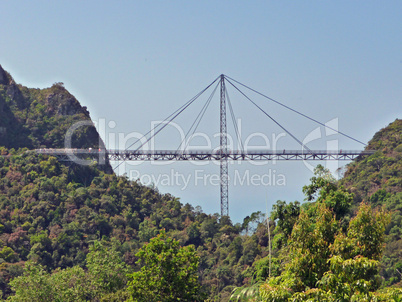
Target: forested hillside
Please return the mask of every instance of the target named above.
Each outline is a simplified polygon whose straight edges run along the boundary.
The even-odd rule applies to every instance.
[[[91,167],[67,166],[60,163],[53,157],[15,151],[14,154],[3,148],[0,160],[0,257],[2,262],[0,266],[0,279],[2,292],[6,295],[11,293],[7,285],[9,279],[22,273],[22,268],[26,260],[32,260],[42,265],[48,270],[70,267],[76,265],[85,267],[85,257],[94,240],[114,241],[125,262],[130,265],[134,265],[136,252],[162,229],[166,230],[168,236],[175,238],[183,245],[194,245],[200,258],[199,273],[201,282],[207,294],[220,300],[221,295],[229,295],[233,285],[240,286],[249,276],[247,270],[258,256],[266,256],[267,237],[266,228],[260,227],[254,235],[250,230],[253,220],[242,225],[233,225],[229,218],[216,215],[208,215],[188,204],[182,205],[178,199],[168,194],[160,194],[156,189],[143,186],[134,181],[98,170],[96,166]],[[248,235],[240,235],[246,228],[250,229]],[[258,220],[259,216],[255,215],[254,220]]]
[[[381,262],[382,265],[381,274],[386,280],[387,284],[394,284],[402,281],[402,273],[402,119],[397,119],[385,128],[376,133],[373,138],[368,144],[366,149],[378,151],[369,157],[359,159],[350,164],[341,182],[347,188],[355,194],[355,205],[364,200],[374,206],[379,206],[384,205],[386,209],[392,213],[392,219],[386,230],[386,245],[383,258]]]
[[[367,201],[381,189],[387,193],[394,194],[402,191],[402,119],[397,119],[386,127],[377,132],[365,148],[367,150],[377,150],[376,153],[368,157],[360,158],[349,164],[341,183],[355,193],[357,203],[363,200]]]
[[[273,232],[273,248],[271,261],[268,256],[261,260],[266,266],[270,261],[271,273],[269,277],[256,278],[254,284],[236,289],[232,296],[232,300],[241,301],[402,301],[402,238],[402,120],[398,119],[385,128],[376,133],[365,149],[378,151],[369,157],[359,158],[348,165],[343,179],[336,181],[324,167],[318,166],[310,184],[302,188],[306,198],[304,204],[279,201],[274,205],[271,217],[276,223]]]

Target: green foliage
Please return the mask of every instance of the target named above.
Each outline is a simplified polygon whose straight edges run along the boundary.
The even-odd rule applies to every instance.
[[[335,219],[333,212],[321,203],[316,209],[315,217],[309,217],[305,211],[302,211],[298,220],[292,232],[289,242],[289,259],[291,260],[286,267],[287,272],[299,281],[295,290],[302,290],[315,287],[317,281],[321,279],[323,275],[328,269],[328,265],[327,261],[331,254],[331,252],[329,248],[340,228],[338,223]]]
[[[262,284],[260,287],[260,301],[272,301],[283,302],[287,301],[292,297],[292,293],[291,289],[286,287],[285,285],[281,285],[271,284],[269,282]]]
[[[366,149],[371,150],[377,150],[376,153],[368,157],[361,158],[349,164],[344,177],[340,182],[347,188],[354,192],[356,205],[363,200],[367,201],[375,206],[383,206],[392,213],[391,221],[386,230],[386,245],[381,263],[381,274],[386,280],[386,285],[396,284],[401,281],[401,275],[398,271],[402,272],[402,234],[402,147],[402,119],[397,119],[387,127],[377,132],[369,143]]]
[[[286,238],[290,236],[294,225],[300,213],[300,203],[297,201],[286,204],[286,202],[278,200],[276,204],[273,207],[271,214],[271,220],[278,220],[276,232],[280,231],[284,234]]]
[[[259,301],[260,290],[260,286],[264,283],[262,282],[257,282],[251,286],[243,288],[242,287],[238,288],[235,288],[232,293],[229,301],[247,301],[252,302]]]
[[[46,272],[43,266],[30,261],[26,262],[23,275],[15,278],[10,282],[11,288],[16,292],[6,300],[8,301],[58,301],[62,302],[75,301],[100,301],[106,297],[115,297],[114,301],[123,301],[127,298],[127,294],[124,290],[126,285],[126,275],[128,268],[119,256],[115,248],[111,247],[107,247],[101,242],[95,241],[87,257],[87,271],[78,266],[62,269],[58,269],[51,273]]]
[[[313,288],[302,292],[300,292],[293,294],[290,300],[296,302],[308,301],[309,302],[327,302],[340,301],[335,298],[335,296],[330,293],[317,288]]]
[[[368,298],[373,296],[373,292],[378,288],[378,280],[375,278],[378,271],[378,261],[364,257],[359,255],[351,259],[343,259],[339,256],[333,256],[328,261],[330,264],[330,269],[318,283],[319,287],[323,290],[331,294],[336,298],[345,301],[353,300],[357,296]]]
[[[0,251],[0,259],[3,259],[3,261],[12,263],[18,261],[18,256],[13,250],[13,249],[7,246],[4,246]]]
[[[386,288],[379,291],[374,295],[377,300],[382,302],[390,301],[401,302],[402,300],[402,288],[397,288],[389,287],[391,288]]]
[[[151,239],[136,255],[139,259],[136,263],[141,266],[140,270],[129,275],[130,279],[128,289],[131,297],[128,301],[198,301],[200,293],[200,285],[198,281],[197,273],[199,260],[193,246],[181,247],[178,241],[171,238],[167,237],[164,230],[156,237]]]
[[[347,235],[351,240],[353,246],[353,250],[345,252],[345,250],[342,250],[342,254],[351,257],[361,255],[370,259],[380,260],[383,249],[383,243],[385,239],[385,229],[390,222],[390,214],[386,212],[383,208],[375,211],[372,210],[371,206],[364,204],[360,204],[359,211],[355,217],[350,221]]]
[[[311,184],[303,187],[303,192],[306,196],[306,200],[310,201],[314,200],[318,203],[323,203],[335,213],[338,219],[343,216],[347,213],[352,203],[353,199],[353,195],[347,192],[343,187],[339,187],[329,170],[320,165],[315,168],[315,176],[310,179]]]
[[[269,257],[265,257],[254,261],[254,262],[252,266],[254,272],[253,279],[257,281],[262,281],[266,280],[269,276]],[[279,259],[275,257],[271,257],[271,276],[276,276],[280,275],[280,263]]]
[[[381,285],[381,279],[379,275],[379,264],[384,246],[386,226],[391,222],[391,216],[384,207],[375,210],[367,204],[361,204],[355,217],[349,220],[347,229],[343,228],[342,215],[337,204],[337,200],[351,201],[351,195],[335,183],[328,182],[325,171],[319,166],[310,185],[303,188],[308,197],[315,195],[315,202],[303,207],[295,221],[290,235],[287,240],[287,245],[276,252],[284,257],[283,268],[278,276],[269,278],[259,287],[259,291],[252,291],[253,287],[239,288],[233,292],[232,299],[238,301],[378,301],[399,293],[378,291]],[[275,208],[276,212],[283,213],[287,205],[279,201]],[[283,224],[278,223],[278,228],[283,235]],[[282,214],[281,218],[289,220],[288,216]]]
[[[188,204],[183,206],[178,199],[168,194],[160,194],[157,190],[147,187],[123,177],[107,174],[94,167],[84,167],[66,166],[45,155],[39,155],[28,152],[3,149],[8,155],[4,157],[0,156],[0,210],[1,238],[0,252],[6,259],[2,258],[4,269],[0,269],[0,288],[6,297],[13,293],[8,284],[10,279],[22,273],[20,268],[24,261],[30,260],[42,265],[47,272],[75,266],[85,267],[87,255],[94,240],[104,239],[119,243],[119,249],[124,255],[124,262],[132,266],[136,260],[135,254],[142,245],[158,234],[161,227],[165,227],[168,236],[176,239],[184,246],[193,244],[200,259],[198,276],[203,291],[216,300],[227,300],[233,287],[251,282],[254,273],[251,268],[254,261],[266,256],[268,242],[266,225],[258,223],[258,214],[249,223],[249,234],[245,234],[240,224],[233,225],[231,221],[218,215],[208,215]]]
[[[31,262],[27,262],[24,271],[24,275],[16,278],[11,281],[10,284],[12,288],[15,292],[15,296],[9,297],[8,301],[29,301],[36,302],[50,300],[53,298],[51,294],[52,294],[53,288],[51,284],[47,280],[49,276],[46,272],[42,267]]]
[[[89,252],[86,258],[86,265],[91,282],[91,287],[95,289],[97,293],[96,296],[102,296],[107,293],[112,293],[125,288],[127,281],[127,274],[129,273],[129,269],[122,259],[116,247],[107,247],[99,241],[95,241],[93,245],[90,247]],[[114,245],[119,245],[116,241]]]
[[[284,272],[278,277],[271,278],[261,285],[258,292],[254,292],[249,298],[257,301],[372,301],[378,297],[379,301],[385,297],[398,296],[399,292],[385,292],[377,291],[382,283],[378,275],[379,269],[379,261],[384,239],[384,229],[389,220],[389,215],[383,211],[373,211],[370,206],[362,204],[356,217],[350,221],[347,233],[343,232],[333,213],[322,203],[317,209],[317,220],[311,220],[306,212],[302,211],[298,220],[293,229],[289,243],[290,254]],[[236,295],[232,295],[233,299],[239,297],[239,293],[247,293],[249,289],[242,289],[243,292],[235,291]],[[246,302],[244,294],[241,298]],[[371,240],[367,239],[372,235]]]

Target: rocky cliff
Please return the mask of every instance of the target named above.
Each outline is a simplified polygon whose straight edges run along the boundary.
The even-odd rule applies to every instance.
[[[90,115],[86,107],[81,106],[78,100],[64,87],[63,83],[55,83],[49,88],[42,89],[28,88],[15,82],[11,75],[3,69],[0,64],[0,145],[9,149],[14,148],[26,148],[30,149],[41,148],[65,148],[64,143],[67,130],[76,123],[82,121],[91,121]],[[94,126],[82,126],[75,131],[72,140],[72,148],[104,148],[104,144],[97,131]]]

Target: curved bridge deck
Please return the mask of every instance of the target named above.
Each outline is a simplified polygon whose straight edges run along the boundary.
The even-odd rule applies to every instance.
[[[359,156],[372,155],[375,151],[370,150],[363,151],[357,150],[253,150],[245,151],[235,150],[225,153],[215,150],[192,150],[188,151],[172,150],[152,150],[148,151],[140,150],[126,150],[84,149],[36,149],[35,152],[54,156],[63,161],[71,161],[77,157],[107,157],[113,161],[181,161],[220,160],[223,158],[229,160],[260,160],[264,161],[277,160],[353,160]]]

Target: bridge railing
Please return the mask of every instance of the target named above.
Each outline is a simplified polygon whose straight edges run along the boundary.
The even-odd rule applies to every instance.
[[[242,151],[244,150],[229,150],[223,154],[220,150],[153,150],[130,150],[108,149],[94,149],[90,148],[86,149],[60,149],[44,148],[42,149],[35,149],[34,152],[41,154],[96,154],[100,153],[117,154],[147,155],[179,155],[183,154],[190,155],[218,155],[222,154],[233,155],[278,155],[282,154],[293,155],[306,155],[310,154],[331,155],[340,155],[344,154],[353,155],[369,155],[376,152],[373,150],[331,150],[286,150],[288,149],[278,150],[257,149]]]
[[[150,155],[156,155],[154,154],[167,155],[169,154],[174,155],[178,155],[182,154],[191,155],[212,155],[217,154],[240,155],[272,155],[285,154],[292,155],[321,154],[332,155],[330,154],[339,155],[339,154],[368,155],[372,154],[376,151],[368,150],[364,151],[358,150],[298,150],[267,150],[262,149],[260,150],[249,150],[245,151],[239,150],[229,150],[225,153],[223,153],[219,150],[153,150],[107,150],[107,153],[116,154],[127,154]]]

